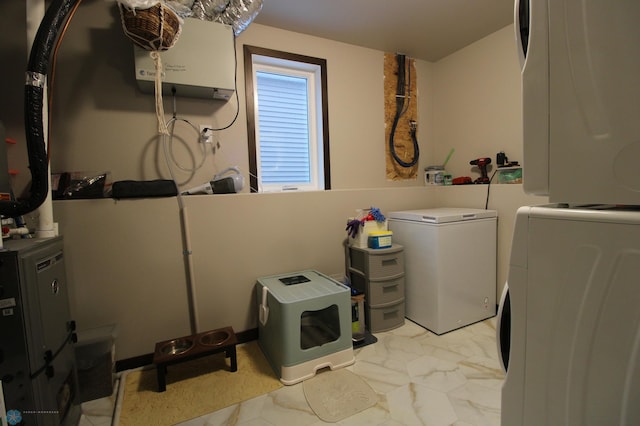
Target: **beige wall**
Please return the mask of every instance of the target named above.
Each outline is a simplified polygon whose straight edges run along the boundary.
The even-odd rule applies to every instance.
[[[60,53],[55,94],[54,156],[51,163],[53,171],[74,171],[83,170],[110,171],[114,180],[169,178],[161,143],[156,136],[157,128],[153,96],[140,93],[135,82],[132,43],[123,35],[116,9],[110,2],[90,2],[79,8]],[[217,172],[229,166],[239,166],[248,182],[248,157],[243,70],[243,45],[247,44],[325,58],[327,62],[332,189],[421,185],[421,179],[407,182],[387,182],[384,162],[383,52],[362,48],[253,24],[237,38],[239,116],[231,128],[217,133],[214,138],[221,144],[214,155],[210,152],[204,166],[195,173],[186,173],[174,167],[177,179],[184,189],[206,182]],[[221,127],[230,123],[238,106],[235,98],[228,102],[183,98],[177,98],[177,116],[188,120],[195,125],[210,124]],[[416,68],[421,100],[419,111],[419,137],[424,148],[423,163],[428,158],[433,146],[429,122],[432,106],[432,64],[420,60]],[[200,162],[202,155],[196,132],[186,124],[178,121],[173,146],[178,163],[189,168]],[[166,117],[171,117],[172,105],[170,94],[164,93]]]
[[[256,327],[253,285],[259,276],[312,268],[333,276],[343,273],[343,247],[345,219],[357,209],[375,206],[385,211],[442,206],[484,207],[487,186],[426,188],[421,181],[386,182],[384,165],[383,80],[381,52],[253,24],[237,39],[238,63],[241,71],[243,43],[327,58],[328,64],[332,191],[307,193],[204,195],[185,198],[193,252],[194,279],[200,330],[232,325],[237,332]],[[116,322],[120,324],[116,358],[123,359],[151,352],[155,342],[189,333],[187,286],[179,211],[175,198],[138,200],[83,200],[54,202],[54,215],[65,238],[73,314],[82,329]],[[59,56],[54,106],[52,169],[110,171],[114,180],[169,178],[157,137],[153,97],[139,93],[134,81],[131,45],[122,33],[117,12],[110,1],[84,2],[70,27]],[[455,175],[472,175],[468,160],[505,150],[511,159],[521,160],[518,70],[509,26],[435,64],[418,60],[420,166],[442,162],[451,147],[457,149],[448,167]],[[200,184],[228,165],[238,165],[246,175],[248,159],[243,74],[238,72],[240,111],[235,125],[217,135],[221,148],[207,159],[205,167],[194,174],[180,173],[177,180],[184,187]],[[520,185],[492,185],[489,207],[499,211],[498,262],[498,294],[506,276],[513,218],[518,206],[546,200],[523,195]],[[226,125],[235,113],[235,100],[223,103],[192,99],[177,99],[177,114],[197,124]],[[199,159],[194,133],[182,124],[177,131],[174,152],[183,165]],[[6,126],[17,134],[22,125],[14,120]],[[165,96],[166,115],[171,115],[171,101]],[[469,241],[482,250],[482,242]]]
[[[487,186],[439,187],[416,187],[340,190],[312,193],[240,194],[213,196],[193,196],[185,199],[193,254],[197,314],[200,330],[232,325],[237,332],[257,327],[253,288],[257,277],[306,269],[315,269],[332,276],[342,276],[344,269],[343,242],[346,237],[344,220],[358,208],[376,205],[384,212],[441,206],[484,207]],[[120,326],[117,355],[121,359],[151,352],[156,341],[189,334],[189,318],[186,275],[182,252],[179,211],[174,199],[112,201],[106,200],[54,201],[54,210],[60,223],[60,233],[65,236],[69,280],[73,288],[71,304],[75,318],[81,326],[91,327],[117,322]],[[505,280],[515,211],[519,206],[542,201],[523,195],[520,185],[494,185],[491,190],[490,208],[498,210],[498,295]],[[484,241],[468,241],[479,250],[484,250]]]
[[[436,159],[445,159],[452,147],[455,151],[446,169],[454,176],[469,176],[475,179],[480,175],[478,170],[469,165],[470,160],[480,157],[490,157],[493,163],[489,172],[490,176],[496,169],[496,154],[503,150],[511,161],[518,161],[523,165],[522,150],[522,132],[520,74],[515,44],[514,27],[510,25],[443,59],[433,65],[434,92],[433,123],[434,150]],[[499,210],[498,235],[498,277],[497,290],[499,296],[506,281],[513,226],[517,208],[522,205],[548,203],[548,198],[529,196],[523,193],[521,185],[498,185],[492,184],[487,208]],[[437,202],[444,206],[484,208],[487,198],[487,188],[464,187],[446,188]],[[482,242],[468,242],[478,246],[478,250],[482,250]]]
[[[433,70],[435,93],[433,119],[434,123],[435,155],[442,162],[452,147],[456,150],[446,168],[455,176],[469,176],[474,179],[480,176],[476,169],[472,171],[469,161],[479,157],[491,157],[495,164],[497,152],[505,151],[510,160],[522,161],[522,128],[521,111],[520,74],[512,26],[508,26],[463,49],[436,63]]]

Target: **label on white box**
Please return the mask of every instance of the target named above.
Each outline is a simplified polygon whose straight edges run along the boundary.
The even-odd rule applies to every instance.
[[[381,248],[382,247],[391,247],[392,243],[392,237],[390,236],[386,236],[382,237],[378,237],[378,242],[377,247]]]

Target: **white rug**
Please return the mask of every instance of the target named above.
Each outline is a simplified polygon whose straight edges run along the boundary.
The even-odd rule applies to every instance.
[[[334,423],[351,416],[375,405],[379,399],[371,387],[360,377],[348,370],[343,368],[337,370],[322,371],[312,378],[303,382],[303,390],[308,403],[316,415],[323,421]]]

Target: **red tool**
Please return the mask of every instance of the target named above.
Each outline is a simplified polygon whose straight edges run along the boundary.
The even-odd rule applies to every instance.
[[[471,162],[469,163],[478,167],[481,173],[481,177],[477,178],[473,183],[480,184],[488,184],[490,181],[487,171],[487,165],[491,163],[491,157],[484,157],[469,161]]]
[[[471,178],[472,177],[465,176],[461,176],[463,177],[457,177],[452,179],[452,185],[461,185],[472,184],[473,182]]]

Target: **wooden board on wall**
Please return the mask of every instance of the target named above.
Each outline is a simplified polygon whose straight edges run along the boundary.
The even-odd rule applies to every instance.
[[[396,54],[384,53],[384,82],[385,116],[385,144],[386,172],[387,180],[397,181],[402,180],[417,180],[419,163],[409,167],[404,167],[397,162],[392,155],[390,147],[390,137],[396,115],[397,107],[396,99],[398,74],[398,66]],[[417,88],[415,66],[415,61],[407,57],[405,61],[406,71],[405,102],[404,107],[406,111],[401,116],[394,132],[393,145],[396,154],[404,163],[411,163],[415,155],[414,145],[410,131],[411,120],[417,123]]]

